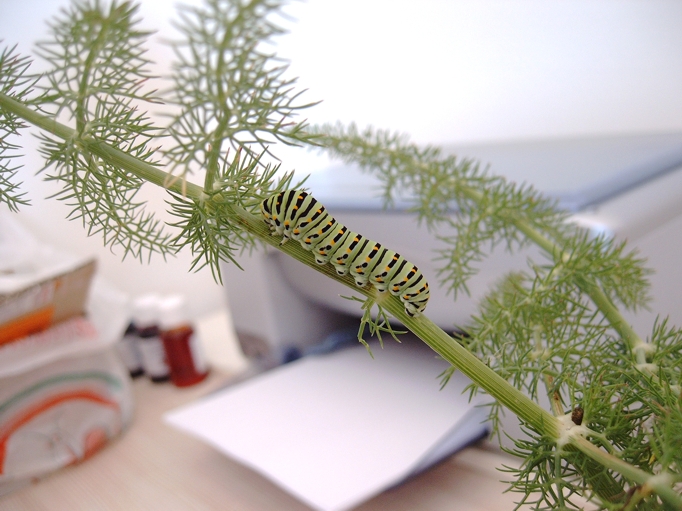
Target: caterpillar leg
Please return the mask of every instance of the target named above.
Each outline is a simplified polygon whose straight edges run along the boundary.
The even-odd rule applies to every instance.
[[[387,285],[384,283],[374,281],[370,278],[369,280],[374,286],[377,291],[381,293],[385,293],[387,290]]]
[[[411,317],[415,317],[420,316],[421,312],[417,307],[412,304],[408,302],[407,302],[405,303],[404,304],[405,308],[405,312]]]

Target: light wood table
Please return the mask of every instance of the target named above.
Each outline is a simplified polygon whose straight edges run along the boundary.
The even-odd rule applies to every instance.
[[[193,387],[182,389],[173,387],[170,383],[158,385],[143,379],[135,381],[136,414],[132,426],[122,437],[82,464],[66,468],[26,488],[0,498],[0,511],[103,511],[111,510],[134,511],[138,510],[189,511],[215,510],[226,511],[311,511],[308,507],[260,475],[225,456],[198,440],[163,423],[161,417],[164,412],[189,402],[223,385],[229,378],[215,370],[206,381]],[[422,474],[395,488],[389,490],[358,507],[355,511],[442,511],[489,511],[513,509],[516,495],[504,492],[506,485],[498,481],[506,476],[495,468],[504,465],[516,464],[515,460],[480,445],[466,449]]]

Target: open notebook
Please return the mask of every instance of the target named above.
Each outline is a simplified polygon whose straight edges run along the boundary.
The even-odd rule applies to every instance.
[[[485,434],[486,408],[474,406],[462,391],[469,382],[462,374],[456,374],[442,391],[438,376],[448,365],[423,344],[411,341],[398,344],[389,339],[382,350],[378,345],[372,345],[373,359],[362,345],[324,355],[309,356],[217,392],[199,401],[168,413],[164,418],[168,423],[202,439],[228,455],[261,473],[315,509],[333,511],[349,509],[424,469]]]

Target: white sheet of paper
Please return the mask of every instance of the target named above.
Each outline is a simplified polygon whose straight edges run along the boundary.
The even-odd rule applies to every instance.
[[[352,507],[394,485],[442,456],[437,447],[445,445],[447,454],[483,435],[486,410],[474,407],[461,392],[469,381],[458,372],[441,392],[438,376],[448,365],[425,346],[410,342],[398,344],[389,339],[384,349],[373,345],[374,359],[360,346],[326,355],[308,357],[275,369],[166,414],[165,419],[168,423],[204,440],[223,452],[260,472],[315,509],[326,511],[341,511]]]

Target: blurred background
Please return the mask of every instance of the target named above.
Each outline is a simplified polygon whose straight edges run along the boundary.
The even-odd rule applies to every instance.
[[[281,22],[291,33],[279,38],[277,52],[291,60],[290,76],[298,76],[305,100],[323,102],[306,113],[311,123],[344,121],[404,132],[420,143],[445,144],[682,131],[682,2],[655,0],[465,0],[428,0],[417,2],[389,0],[292,2],[286,9],[292,18]],[[17,218],[43,241],[65,250],[97,255],[100,275],[131,295],[153,290],[163,293],[182,291],[189,297],[193,315],[209,314],[225,307],[224,293],[207,270],[189,274],[191,256],[187,252],[167,261],[153,255],[151,264],[125,259],[103,247],[99,237],[88,238],[79,221],[67,222],[68,207],[44,198],[57,190],[33,175],[42,167],[40,158],[29,149],[20,175],[33,206],[23,208]],[[0,5],[0,36],[6,44],[18,43],[20,52],[30,55],[34,42],[46,36],[46,21],[68,4],[59,0],[1,0]],[[160,63],[155,72],[164,74],[172,55],[161,39],[175,37],[169,18],[174,15],[166,0],[142,0],[143,28],[159,31],[151,40],[150,58]],[[309,174],[324,165],[320,156],[298,150],[275,148],[284,169]],[[153,209],[163,211],[165,192],[152,188],[142,191]],[[26,136],[25,145],[35,147],[35,138]]]
[[[519,149],[512,156],[524,155],[538,141],[558,146],[536,151],[535,166],[518,164],[541,182],[563,181],[567,188],[594,188],[605,161],[628,167],[634,145],[628,136],[670,139],[676,150],[675,173],[581,212],[593,216],[586,227],[606,226],[605,231],[632,239],[660,272],[651,279],[657,298],[650,313],[670,313],[673,321],[682,325],[682,200],[682,29],[682,2],[658,0],[313,0],[290,2],[280,23],[289,33],[278,38],[272,50],[290,61],[289,77],[298,77],[303,102],[322,102],[303,113],[311,124],[339,121],[402,132],[418,143],[463,148]],[[153,291],[163,295],[181,293],[188,301],[188,317],[197,319],[197,329],[211,367],[237,373],[254,360],[278,363],[290,359],[291,348],[327,346],[345,337],[355,343],[356,327],[327,338],[324,330],[336,329],[338,293],[327,280],[282,254],[261,254],[246,261],[251,271],[242,273],[224,266],[227,294],[208,269],[190,273],[192,255],[187,251],[167,260],[155,255],[141,263],[104,248],[100,236],[89,237],[79,221],[68,221],[69,206],[47,198],[59,190],[36,174],[42,166],[36,138],[25,131],[21,179],[32,205],[13,215],[0,208],[0,222],[10,214],[42,242],[80,258],[95,256],[98,275],[131,298]],[[90,473],[106,479],[105,485],[73,479],[74,489],[92,488],[98,503],[102,487],[115,488],[108,500],[158,498],[153,507],[169,509],[186,500],[166,488],[192,489],[186,468],[191,466],[199,499],[212,499],[221,508],[243,490],[257,496],[258,502],[280,502],[282,493],[263,501],[258,481],[234,474],[221,457],[213,457],[158,425],[161,414],[200,395],[165,391],[138,382],[134,390],[140,402],[127,451],[118,449],[118,465],[104,456]],[[407,256],[436,281],[431,246],[433,236],[404,221],[401,211],[377,214],[378,207],[367,213],[367,187],[351,179],[352,172],[315,152],[278,146],[271,148],[286,171],[295,170],[299,177],[317,173],[316,196],[325,203],[349,190],[362,206],[336,218]],[[69,0],[0,0],[0,44],[17,45],[20,53],[31,56],[34,43],[48,36],[47,21],[69,6]],[[174,52],[164,42],[178,37],[171,22],[178,15],[167,0],[141,0],[142,29],[153,30],[148,53],[157,75],[168,75]],[[470,313],[461,299],[455,307],[441,288],[435,289],[427,315],[445,329],[467,321],[450,315],[453,308],[462,317]],[[502,494],[501,488],[483,491],[481,473],[466,465],[452,476],[461,483],[448,505],[473,492],[485,497]],[[146,184],[139,193],[163,222],[174,220],[165,210],[166,191]],[[357,399],[334,404],[344,417],[371,416],[357,411]],[[588,141],[583,148],[594,157],[578,157],[560,144],[567,140]],[[133,402],[125,384],[120,397],[124,411],[117,423],[129,421]],[[491,467],[501,464],[476,452],[475,458],[492,470],[487,478],[496,483],[500,474]],[[246,418],[248,432],[267,431],[250,425],[259,422],[229,408],[229,417]],[[602,155],[600,141],[592,150],[591,141],[616,140],[623,139]],[[324,420],[339,427],[344,441],[353,428],[324,416]],[[317,377],[301,381],[302,390],[322,388]],[[487,279],[511,268],[493,261]],[[653,317],[644,315],[640,322],[643,336],[649,333]],[[518,422],[510,413],[504,430],[513,434]],[[52,489],[61,483],[41,487],[53,510]],[[150,111],[163,126],[162,106],[154,105]],[[112,319],[114,307],[100,306],[101,317]],[[225,375],[217,370],[207,384],[216,386]],[[119,330],[128,322],[122,297]],[[280,399],[276,389],[262,390],[262,397]],[[436,368],[424,380],[431,386],[442,369]],[[339,372],[342,388],[346,388],[349,369]],[[148,471],[147,458],[159,461],[158,470]],[[284,419],[265,421],[284,431]],[[16,460],[25,461],[25,448],[15,449]],[[345,312],[358,313],[357,304],[348,302]],[[246,410],[258,409],[256,398],[248,400]],[[300,451],[303,443],[287,441],[280,441]],[[139,475],[154,472],[155,485]],[[479,493],[467,484],[466,475],[475,480]],[[377,383],[383,400],[386,396],[384,380]],[[33,368],[36,380],[46,377],[40,368]],[[284,407],[286,419],[300,416]],[[410,495],[429,495],[406,486]],[[36,386],[21,379],[16,388]],[[395,365],[400,382],[407,372]],[[190,417],[189,423],[204,425],[206,421]],[[516,261],[525,264],[526,253],[519,253]],[[619,183],[624,174],[608,174]],[[489,283],[480,281],[477,290],[485,290]],[[146,360],[143,370],[154,380]],[[438,406],[434,409],[453,411],[456,407]],[[215,431],[228,431],[222,421]],[[424,359],[436,361],[428,349]],[[163,79],[152,87],[166,87]],[[386,432],[380,426],[365,429]],[[45,65],[37,59],[34,70]]]

